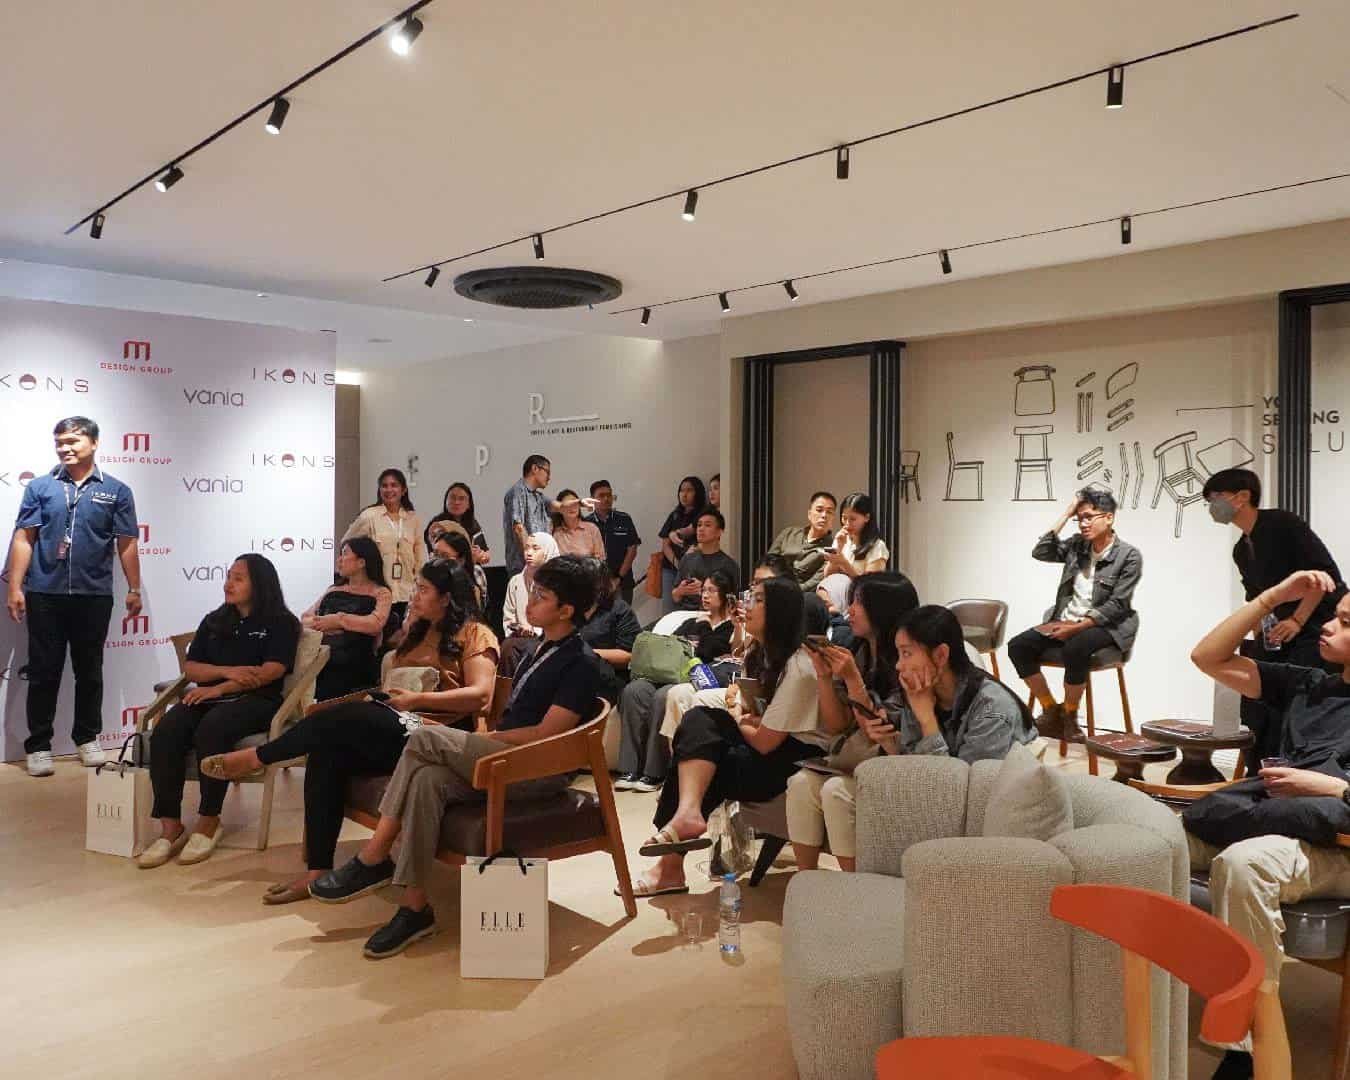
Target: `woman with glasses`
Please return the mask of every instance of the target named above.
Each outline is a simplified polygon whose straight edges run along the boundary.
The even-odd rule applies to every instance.
[[[1108,490],[1087,489],[1078,492],[1052,529],[1040,537],[1031,553],[1036,560],[1063,564],[1055,605],[1046,612],[1045,621],[1008,641],[1008,654],[1015,668],[1042,707],[1036,728],[1047,738],[1082,741],[1076,717],[1094,653],[1112,646],[1125,655],[1130,652],[1138,630],[1139,618],[1131,599],[1142,575],[1142,558],[1138,549],[1120,539],[1113,530],[1117,502]],[[1065,671],[1063,704],[1056,702],[1041,671],[1042,657],[1051,649],[1060,648]],[[1063,541],[1059,535],[1071,517],[1076,520],[1078,533]]]

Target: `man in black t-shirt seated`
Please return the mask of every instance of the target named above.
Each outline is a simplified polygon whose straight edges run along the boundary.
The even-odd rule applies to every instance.
[[[1192,651],[1192,660],[1206,674],[1250,700],[1262,702],[1280,722],[1279,764],[1262,762],[1258,777],[1228,786],[1190,805],[1183,815],[1193,869],[1209,869],[1213,913],[1253,942],[1266,960],[1266,977],[1277,984],[1284,956],[1281,905],[1322,897],[1350,897],[1350,850],[1336,846],[1338,833],[1350,832],[1350,634],[1350,596],[1343,596],[1319,632],[1319,658],[1339,671],[1254,660],[1237,652],[1245,635],[1280,607],[1314,610],[1321,598],[1335,591],[1338,582],[1323,571],[1300,571],[1262,592],[1212,630]],[[1214,1077],[1224,1080],[1253,1076],[1253,1064],[1246,1045],[1228,1051]]]
[[[425,887],[438,847],[442,819],[449,804],[483,802],[487,794],[471,785],[475,764],[483,756],[564,733],[595,715],[599,679],[577,629],[594,602],[594,580],[579,558],[562,555],[537,569],[526,608],[530,624],[543,632],[540,646],[516,671],[510,697],[497,728],[485,736],[426,722],[412,732],[380,805],[380,819],[374,833],[354,859],[310,884],[310,895],[324,902],[343,903],[392,883],[406,887],[402,903],[392,919],[368,940],[363,953],[370,958],[390,957],[438,929]],[[568,786],[569,777],[557,776],[511,784],[507,795],[513,801],[553,797]],[[391,858],[394,842],[402,834],[397,863]]]

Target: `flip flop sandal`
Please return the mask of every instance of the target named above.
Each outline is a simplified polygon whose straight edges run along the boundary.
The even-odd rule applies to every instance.
[[[668,886],[654,888],[641,880],[633,882],[632,890],[635,898],[649,898],[671,894],[685,894],[690,891],[688,885]],[[614,895],[623,896],[617,885],[614,891]]]
[[[307,885],[298,890],[288,883],[277,883],[270,887],[262,897],[262,902],[266,905],[280,905],[310,899]]]
[[[645,857],[659,856],[669,854],[681,854],[710,847],[713,843],[706,835],[682,841],[670,827],[666,825],[656,835],[648,839],[639,849],[639,855]]]

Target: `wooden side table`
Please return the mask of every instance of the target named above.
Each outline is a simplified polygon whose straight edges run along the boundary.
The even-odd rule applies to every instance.
[[[1175,748],[1138,735],[1126,733],[1104,732],[1087,738],[1086,745],[1089,752],[1115,762],[1115,772],[1112,780],[1127,784],[1132,780],[1143,780],[1143,767],[1150,763],[1170,762],[1177,757]]]
[[[1254,734],[1249,728],[1241,727],[1232,735],[1214,735],[1213,725],[1184,720],[1166,719],[1141,724],[1141,733],[1156,742],[1175,747],[1181,752],[1181,761],[1167,776],[1167,783],[1175,785],[1193,785],[1223,782],[1227,779],[1213,764],[1211,759],[1212,751],[1226,749],[1246,749],[1254,743]]]

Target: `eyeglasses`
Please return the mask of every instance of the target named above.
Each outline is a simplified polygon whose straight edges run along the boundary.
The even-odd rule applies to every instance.
[[[1081,515],[1076,518],[1077,522],[1080,526],[1092,523],[1100,519],[1111,516],[1106,513],[1099,513],[1090,515]]]

